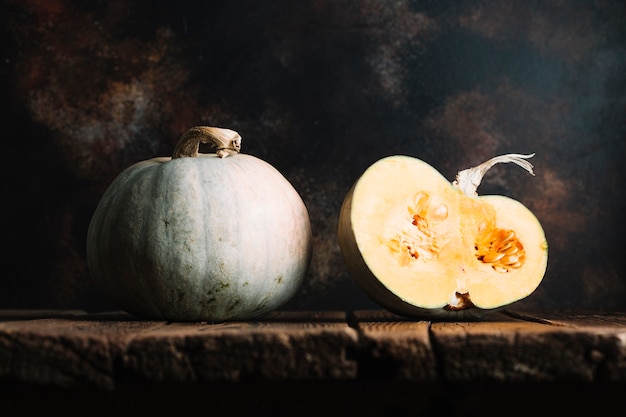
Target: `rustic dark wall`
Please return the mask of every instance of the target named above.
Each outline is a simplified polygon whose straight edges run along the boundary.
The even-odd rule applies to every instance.
[[[488,173],[478,192],[506,194],[526,204],[542,222],[550,245],[549,267],[541,287],[522,303],[536,308],[626,309],[625,257],[620,242],[623,231],[626,121],[626,7],[622,1],[536,1],[302,0],[236,1],[144,0],[138,1],[2,0],[0,7],[2,43],[0,86],[2,105],[2,228],[4,239],[0,285],[0,308],[39,307],[102,309],[111,308],[91,282],[85,260],[85,236],[90,217],[104,189],[121,170],[136,161],[170,153],[176,140],[189,127],[202,124],[230,127],[243,135],[243,151],[266,160],[283,172],[301,194],[310,211],[314,237],[314,254],[308,280],[286,308],[353,309],[374,306],[353,284],[340,256],[335,234],[340,203],[351,184],[371,162],[392,154],[408,154],[427,161],[452,181],[456,172],[502,153],[534,153],[535,178],[513,166],[497,166]]]

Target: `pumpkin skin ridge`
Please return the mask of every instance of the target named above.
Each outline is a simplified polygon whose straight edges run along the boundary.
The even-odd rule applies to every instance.
[[[437,171],[426,163],[410,156],[396,155],[380,159],[366,169],[364,173],[355,181],[345,197],[341,207],[337,233],[342,255],[350,273],[359,287],[373,300],[386,309],[400,315],[417,318],[434,318],[443,320],[476,319],[503,309],[529,296],[541,282],[547,266],[547,243],[539,222],[535,215],[519,201],[503,196],[471,196],[463,193],[449,182]],[[385,223],[382,209],[374,209],[369,206],[372,201],[376,204],[391,196],[401,205],[404,198],[402,192],[397,192],[390,182],[385,183],[387,188],[394,188],[388,193],[384,192],[385,180],[369,175],[374,169],[381,169],[385,163],[385,174],[396,180],[416,184],[412,193],[423,191],[437,195],[445,188],[450,195],[459,195],[459,200],[464,199],[486,203],[489,198],[507,199],[524,208],[528,217],[541,233],[538,239],[540,248],[535,248],[534,269],[525,268],[520,270],[536,276],[535,282],[524,279],[525,285],[531,290],[519,290],[517,298],[511,297],[503,304],[476,303],[458,310],[449,307],[449,303],[442,298],[431,299],[428,303],[415,302],[404,296],[392,289],[387,282],[399,281],[401,278],[394,278],[390,281],[386,281],[387,267],[379,270],[370,262],[375,261],[383,264],[382,255],[374,255],[374,246],[361,247],[364,235],[379,239],[383,236],[379,230],[386,230],[358,223],[370,216],[369,211],[376,213],[371,221],[378,224]],[[393,166],[400,166],[405,163],[411,164],[411,178],[390,173]],[[361,196],[355,209],[354,198],[359,192],[372,194],[366,200]],[[417,173],[423,169],[425,174],[425,187]],[[382,185],[378,193],[374,185],[380,180]],[[442,276],[451,274],[442,267]],[[364,182],[367,181],[367,188],[360,188]],[[448,207],[448,211],[455,212],[454,208]],[[408,171],[399,171],[409,176]],[[476,258],[472,255],[472,261],[477,262]],[[381,207],[389,207],[380,202]],[[471,301],[472,292],[471,288],[469,293]],[[460,232],[460,236],[466,238],[464,234]],[[453,283],[452,278],[445,278]],[[381,171],[375,175],[383,175]]]
[[[263,271],[259,271],[259,274],[273,279],[267,279],[265,290],[259,293],[257,311],[261,314],[271,310],[271,300],[275,292],[280,292],[278,287],[283,285],[282,275],[303,274],[304,270],[300,271],[295,267],[299,263],[293,263],[294,270],[290,270],[282,271],[276,278],[272,278],[276,275],[271,269],[272,262],[269,259],[259,264],[265,267]],[[293,240],[293,236],[284,235],[284,242],[270,242],[266,240],[270,235],[265,235],[266,241],[257,243],[254,247],[279,247],[283,250],[292,249],[291,253],[285,253],[285,256],[299,256],[292,250],[299,247],[303,244],[307,246],[307,253],[306,257],[309,259],[306,263],[307,269],[310,264],[312,245],[310,241],[308,243],[302,241],[295,245],[287,244]],[[294,195],[290,187],[282,187],[277,191],[283,198],[278,198],[275,190],[275,198],[280,199],[293,199]],[[258,158],[251,159],[251,161],[261,167],[273,170],[279,173],[273,166]],[[295,205],[287,205],[292,211],[285,216],[278,217],[278,221],[294,217],[299,215],[295,210]],[[264,213],[268,212],[267,207],[255,207],[261,210],[259,217],[264,218]],[[311,232],[308,221],[305,236],[310,236]],[[255,184],[250,183],[250,190],[256,190]],[[238,154],[237,157],[247,157],[247,155]],[[252,233],[257,230],[253,228],[250,228]],[[288,180],[284,179],[285,184],[288,184]],[[242,285],[246,280],[240,280]],[[258,253],[265,253],[262,251],[255,251]],[[286,298],[281,304],[287,301]],[[278,230],[282,225],[278,225]]]
[[[164,206],[173,208],[165,214],[168,218],[161,223],[158,218],[156,222],[149,221],[158,215],[159,211],[143,219],[146,225],[151,231],[160,235],[167,230],[169,234],[164,240],[174,243],[164,248],[155,241],[155,246],[151,251],[154,255],[155,260],[150,263],[159,267],[159,272],[155,271],[156,277],[161,277],[161,271],[170,269],[169,276],[162,276],[163,282],[157,282],[152,288],[158,288],[167,285],[167,280],[177,280],[180,286],[175,287],[166,292],[155,291],[153,296],[158,300],[157,305],[169,307],[160,313],[165,317],[173,317],[178,305],[182,304],[194,306],[188,314],[193,315],[198,314],[197,310],[201,304],[192,296],[199,291],[199,283],[190,278],[194,270],[206,270],[207,266],[200,254],[196,254],[193,250],[194,245],[200,248],[207,246],[207,239],[203,238],[203,234],[195,232],[203,229],[203,217],[193,215],[203,206],[201,186],[198,179],[202,176],[192,158],[169,161],[158,169],[152,182],[154,190],[152,198],[157,198],[162,195]],[[179,199],[188,203],[184,205],[175,204]],[[160,248],[165,253],[157,253]],[[211,212],[210,207],[203,207]],[[186,288],[185,293],[179,288]],[[167,183],[170,187],[162,187]],[[168,228],[168,219],[171,224]]]
[[[108,298],[116,298],[111,296],[119,291],[118,282],[102,278],[99,272],[106,269],[105,265],[114,263],[118,253],[111,254],[107,251],[102,250],[102,246],[94,239],[89,237],[94,235],[99,236],[101,240],[109,241],[113,232],[119,227],[114,226],[120,222],[118,213],[98,221],[93,219],[99,219],[106,213],[111,212],[111,206],[116,206],[122,203],[128,204],[130,200],[126,195],[140,187],[123,188],[117,193],[108,192],[112,188],[116,189],[122,184],[128,182],[136,183],[137,177],[141,178],[145,170],[150,168],[154,161],[148,160],[135,163],[116,177],[104,194],[96,208],[88,230],[88,244],[87,248],[89,269],[93,278]],[[139,289],[141,282],[130,281],[136,284],[129,288],[123,287],[127,293],[127,298],[131,300],[144,298],[144,302],[150,302],[153,298],[141,296],[147,289]],[[123,251],[118,256],[125,262],[123,258],[129,256],[129,251]],[[142,226],[141,222],[129,222],[140,231]],[[130,314],[141,315],[141,311],[130,309]],[[131,212],[122,208],[118,211]],[[133,270],[131,274],[137,274]],[[131,267],[135,264],[130,262]]]
[[[288,217],[280,223],[280,227],[291,227],[290,236],[295,236],[294,244],[288,238],[283,239],[297,256],[279,265],[285,271],[275,272],[268,285],[255,276],[249,275],[233,278],[240,283],[228,282],[205,284],[209,281],[220,281],[208,267],[203,278],[204,284],[189,290],[181,290],[177,293],[161,294],[150,283],[152,278],[136,279],[126,276],[127,283],[121,283],[102,272],[106,263],[98,253],[102,250],[95,237],[103,235],[110,240],[111,235],[102,232],[112,221],[99,219],[124,197],[123,193],[111,196],[107,190],[95,212],[88,233],[91,272],[109,298],[126,310],[138,316],[181,320],[202,320],[219,321],[249,318],[277,308],[293,296],[304,278],[310,264],[312,248],[310,223],[307,209],[297,192],[280,172],[266,162],[250,155],[238,154],[220,160],[214,155],[199,154],[199,158],[181,158],[174,160],[160,157],[162,176],[168,164],[193,164],[195,159],[216,158],[217,162],[232,165],[246,160],[253,172],[248,179],[252,191],[263,187],[255,186],[261,180],[270,183],[266,186],[273,209],[263,211],[261,215],[278,211],[277,217]],[[136,192],[141,187],[135,177],[144,175],[144,169],[153,169],[150,161],[142,161],[130,167],[131,173],[122,172],[113,182],[109,188],[119,188],[122,182],[134,179]],[[268,252],[264,258],[255,258],[264,268],[259,274],[268,275],[267,271],[276,270],[267,247],[258,252]],[[260,290],[249,296],[249,300],[242,300],[236,296],[237,292],[260,283]],[[134,227],[143,229],[141,241],[150,241],[147,236],[152,232],[147,219]],[[207,242],[213,236],[209,226],[203,225],[197,228],[204,230],[204,242],[201,246],[206,247],[208,251],[213,250]],[[160,183],[171,179],[156,181],[152,178],[152,195],[162,194]],[[180,308],[180,301],[197,305],[184,313],[171,311]],[[143,273],[137,269],[137,262],[126,260],[126,264],[139,276]],[[164,279],[161,265],[149,273]],[[195,294],[202,293],[201,302],[185,294],[185,291]],[[281,197],[277,199],[275,193],[271,193],[273,187],[281,189]],[[221,307],[216,307],[213,298],[230,300],[221,302]],[[128,211],[133,204],[141,206],[140,202],[127,202],[125,206]],[[239,264],[229,268],[241,270],[244,260],[238,260]],[[135,217],[143,215],[154,219],[155,213],[139,213]],[[213,198],[205,193],[202,205]],[[260,169],[268,178],[256,178]],[[197,174],[201,177],[212,170],[208,167],[206,172]],[[288,207],[281,215],[280,206]],[[244,233],[238,229],[237,233],[240,237]],[[148,245],[143,249],[152,253]],[[170,262],[181,261],[175,257]],[[141,173],[133,171],[141,167]],[[245,311],[240,310],[245,303]],[[233,177],[245,177],[238,174]],[[283,279],[278,283],[279,275]]]

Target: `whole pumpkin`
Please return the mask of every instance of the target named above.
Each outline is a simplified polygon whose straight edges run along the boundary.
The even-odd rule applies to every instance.
[[[106,189],[92,217],[87,236],[87,261],[92,277],[110,301],[130,313],[145,318],[179,321],[220,321],[251,318],[280,307],[296,293],[308,270],[312,251],[311,230],[308,212],[299,194],[282,174],[270,164],[253,156],[239,153],[242,139],[236,131],[199,125],[187,131],[180,139],[171,157],[159,157],[137,163],[124,170]],[[218,149],[214,154],[198,154],[199,143],[210,143]]]

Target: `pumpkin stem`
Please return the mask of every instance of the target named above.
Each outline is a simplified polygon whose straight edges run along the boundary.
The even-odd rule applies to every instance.
[[[232,130],[223,128],[204,126],[197,126],[192,128],[185,132],[181,137],[176,145],[172,155],[172,159],[184,157],[197,157],[200,143],[209,143],[215,147],[217,156],[221,158],[238,153],[241,147],[241,136],[236,132]]]
[[[514,163],[528,171],[532,175],[534,175],[533,169],[533,165],[529,162],[525,160],[534,156],[535,154],[533,153],[528,155],[516,154],[507,154],[495,157],[477,166],[461,171],[459,171],[453,184],[455,186],[467,195],[477,195],[476,191],[485,173],[493,166],[498,163],[506,163],[510,162]]]

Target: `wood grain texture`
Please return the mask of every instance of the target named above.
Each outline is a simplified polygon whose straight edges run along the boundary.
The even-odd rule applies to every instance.
[[[626,382],[626,313],[552,313],[502,312],[478,321],[466,322],[437,322],[410,320],[379,310],[342,311],[275,312],[253,321],[213,323],[203,322],[169,322],[140,320],[121,312],[90,314],[79,311],[42,311],[0,310],[0,381],[63,387],[90,386],[107,389],[134,384],[183,384],[234,383],[254,381],[408,381],[422,383],[508,382],[525,383],[564,381],[593,382]]]

